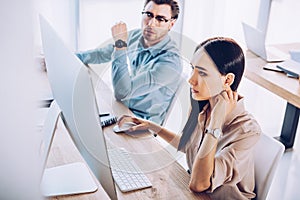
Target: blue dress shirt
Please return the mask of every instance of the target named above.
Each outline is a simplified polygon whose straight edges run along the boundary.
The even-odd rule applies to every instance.
[[[114,94],[116,99],[122,102],[137,116],[150,120],[159,124],[162,124],[165,118],[166,114],[181,81],[182,65],[179,51],[175,43],[168,35],[161,41],[153,46],[146,48],[143,47],[143,42],[142,33],[140,29],[129,32],[127,44],[127,50],[120,50],[114,51],[114,46],[110,44],[103,48],[99,48],[79,53],[76,54],[83,63],[88,64],[98,64],[111,61],[112,59],[112,81],[114,89]],[[129,63],[127,63],[127,58],[129,59]]]

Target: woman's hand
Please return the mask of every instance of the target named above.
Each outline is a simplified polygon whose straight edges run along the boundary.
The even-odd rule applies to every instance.
[[[142,119],[127,115],[122,115],[124,116],[120,117],[117,123],[121,127],[123,123],[128,122],[132,122],[138,125],[136,125],[132,127],[127,131],[125,132],[142,131],[147,130],[158,135],[173,146],[175,148],[177,148],[179,143],[180,139],[181,136],[176,134],[176,133],[170,131],[151,121],[146,120]]]
[[[237,103],[238,98],[238,94],[230,89],[228,89],[223,91],[219,94],[212,98],[211,105],[211,118],[209,126],[211,128],[221,128],[221,127],[225,121],[226,116],[233,110]]]
[[[136,124],[137,124],[129,129],[128,132],[139,131],[146,130],[150,130],[156,132],[156,133],[160,131],[161,129],[162,128],[158,125],[150,121],[142,119],[127,115],[124,115],[120,117],[117,123],[120,126],[122,126],[123,123],[128,122],[132,122]]]

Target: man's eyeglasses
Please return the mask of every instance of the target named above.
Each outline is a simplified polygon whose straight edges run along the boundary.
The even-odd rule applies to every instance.
[[[158,16],[154,16],[154,14],[148,11],[143,11],[142,14],[144,15],[149,19],[155,18],[156,19],[158,23],[166,23],[171,20],[174,18],[168,19],[167,20],[164,16],[156,15]]]

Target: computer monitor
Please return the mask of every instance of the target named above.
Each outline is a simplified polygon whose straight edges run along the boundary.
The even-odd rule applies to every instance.
[[[268,46],[265,44],[266,34],[260,30],[253,27],[245,23],[242,23],[243,27],[244,35],[247,48],[248,49],[258,56],[264,59],[265,61],[270,62],[280,62],[285,60],[288,56],[289,55],[281,51],[273,46]]]
[[[61,110],[61,117],[74,143],[91,170],[99,181],[111,199],[117,199],[115,184],[113,179],[107,152],[106,142],[101,128],[96,100],[92,83],[88,68],[67,48],[54,30],[49,24],[46,19],[40,16],[40,22],[42,37],[43,48],[47,67],[47,73],[54,98]]]
[[[268,62],[281,62],[289,58],[288,54],[281,51],[275,47],[270,45],[265,45],[266,34],[260,30],[253,27],[245,23],[242,23],[243,27],[244,35],[247,48],[255,54],[263,59]]]
[[[268,62],[280,62],[286,60],[289,56],[289,55],[281,51],[273,46],[267,45],[266,44],[266,39],[268,27],[270,13],[272,0],[260,0],[257,23],[256,27],[251,26],[243,22],[242,21],[242,26],[244,34],[244,36],[247,48],[251,51],[258,56],[259,56]]]
[[[270,14],[271,8],[271,4],[272,0],[260,0],[259,11],[258,15],[256,28],[265,34],[266,34],[268,27]]]

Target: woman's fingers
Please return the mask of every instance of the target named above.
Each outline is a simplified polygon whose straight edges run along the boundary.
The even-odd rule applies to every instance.
[[[227,90],[227,93],[229,100],[234,100],[233,93],[232,89],[231,91],[230,89],[228,92]]]
[[[237,101],[237,96],[238,98],[237,92],[233,92],[232,90],[223,90],[220,94],[221,97],[222,95],[223,99],[225,99],[227,101]]]
[[[141,121],[142,120],[135,117],[133,117],[131,118],[134,123],[139,124],[144,123]]]
[[[147,130],[147,126],[146,128],[145,124],[141,123],[142,124],[139,124],[130,128],[128,131],[130,132],[143,130]]]
[[[224,113],[223,112],[227,114],[230,113],[235,106],[237,102],[238,98],[238,93],[231,90],[224,90],[215,98],[214,112],[216,112],[216,110],[219,110],[219,113],[221,110],[225,110],[220,113]]]
[[[238,100],[238,96],[237,92],[233,92],[233,97],[234,101],[237,101]]]
[[[123,124],[125,122],[133,121],[131,116],[127,115],[125,115],[121,116],[118,120],[117,125],[119,125],[119,126]]]
[[[228,91],[224,90],[220,93],[220,96],[223,96],[221,97],[227,101],[229,100],[228,93]]]

